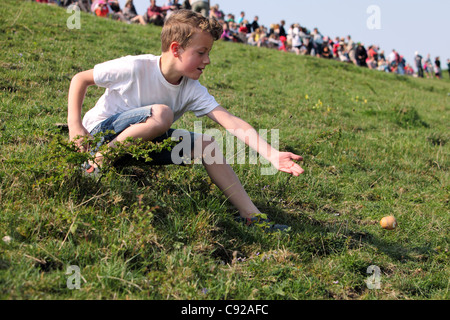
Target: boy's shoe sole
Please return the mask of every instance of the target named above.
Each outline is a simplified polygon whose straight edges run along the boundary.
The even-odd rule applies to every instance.
[[[100,169],[97,167],[95,167],[86,162],[81,167],[82,171],[85,176],[94,177],[99,177],[100,175]]]

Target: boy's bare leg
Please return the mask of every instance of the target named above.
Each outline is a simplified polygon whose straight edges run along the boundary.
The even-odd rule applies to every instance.
[[[211,179],[237,209],[242,217],[249,218],[260,212],[254,204],[243,187],[239,179],[229,164],[228,165],[223,158],[223,164],[207,164],[203,161],[206,170]]]
[[[219,163],[204,158],[210,156],[215,160],[215,152],[219,148],[213,148],[213,155],[203,155],[203,163],[208,174],[213,182],[224,194],[228,199],[237,209],[242,217],[249,218],[260,212],[251,200],[241,183],[239,179],[229,164],[227,164],[225,158],[221,156],[223,160]],[[173,114],[168,107],[152,107],[152,116],[142,123],[133,125],[128,128],[121,133],[113,140],[108,145],[114,147],[116,142],[123,142],[127,137],[140,138],[146,141],[150,141],[160,136],[170,129],[173,119]],[[202,155],[209,143],[216,143],[211,139],[202,139]],[[96,153],[96,165],[101,165],[103,157],[100,153]]]
[[[215,141],[210,136],[206,137],[203,135],[200,142],[198,139],[195,143],[201,143],[202,159],[202,163],[204,166],[213,183],[219,188],[240,213],[241,217],[247,218],[251,218],[256,214],[260,213],[259,209],[254,204],[245,190],[236,174],[229,164],[226,163],[226,160]],[[194,149],[192,156],[193,160],[197,156]],[[210,154],[206,153],[207,149]],[[215,145],[211,148],[211,144]],[[216,152],[218,153],[216,158]]]

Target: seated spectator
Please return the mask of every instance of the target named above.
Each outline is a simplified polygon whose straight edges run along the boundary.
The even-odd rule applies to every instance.
[[[333,58],[333,54],[332,54],[328,40],[327,38],[322,48],[322,50],[321,57],[327,59],[331,59]]]
[[[275,24],[270,24],[269,28],[269,32],[268,34],[269,36],[275,33],[275,31],[278,35],[279,31],[279,26]]]
[[[127,20],[128,21],[132,23],[138,23],[142,25],[146,25],[146,23],[143,17],[143,16],[137,14],[135,7],[133,3],[133,0],[127,0],[123,12],[124,16]]]
[[[214,18],[219,21],[223,21],[225,17],[224,13],[220,10],[219,9],[219,5],[217,4],[213,6],[212,5],[210,12],[210,18]]]
[[[382,59],[385,60],[386,60],[385,54],[384,50],[381,50],[378,55],[380,61]]]
[[[257,16],[255,16],[254,20],[251,25],[251,32],[256,32],[257,29],[259,29],[259,22],[258,24],[259,17]]]
[[[370,47],[369,45],[368,53],[367,51],[368,55],[369,58],[373,58],[376,63],[378,60],[378,56],[377,47],[373,45],[371,45]]]
[[[251,46],[256,46],[256,42],[254,38],[255,38],[255,34],[254,33],[250,33],[249,35],[248,33],[247,41],[246,43]]]
[[[275,33],[272,34],[271,33],[267,40],[267,47],[271,48],[275,48],[279,49],[281,46],[282,45],[281,42]]]
[[[77,1],[76,1],[79,8],[83,11],[88,13],[92,12],[89,7],[91,4],[91,0],[79,0]]]
[[[336,37],[334,41],[333,40],[332,50],[333,56],[335,59],[339,59],[338,52],[340,42],[339,37]]]
[[[367,62],[366,64],[367,56],[368,58],[367,52],[363,44],[359,42],[357,45],[356,52],[356,57],[357,65],[363,67],[367,67]]]
[[[411,76],[415,75],[414,74],[414,70],[410,64],[408,63],[406,63],[404,70],[405,70],[405,74]]]
[[[390,62],[389,66],[390,72],[394,73],[398,73],[398,65],[395,61],[391,61],[393,62]]]
[[[235,22],[235,18],[233,14],[229,13],[227,16],[226,21],[230,23],[231,22]]]
[[[234,22],[229,22],[229,28],[232,35],[237,35],[239,31],[239,29],[236,23]]]
[[[104,0],[100,0],[97,4],[94,11],[96,15],[96,16],[101,17],[108,17],[109,13],[109,11],[108,6]]]
[[[339,43],[338,52],[338,57],[341,62],[350,62],[349,55],[348,57],[347,50],[345,40],[344,38],[341,38]]]
[[[248,33],[247,20],[244,20],[244,21],[240,23],[239,29],[239,33],[248,34]]]
[[[225,22],[222,24],[223,32],[220,39],[224,41],[233,41],[233,38],[228,27],[228,23],[226,22]]]
[[[237,21],[238,24],[242,24],[240,23],[244,22],[245,18],[245,12],[243,11],[241,11],[240,16]]]
[[[177,0],[172,0],[167,2],[166,7],[168,7],[168,9],[166,13],[165,19],[166,19],[174,12],[182,8],[182,5],[178,3],[180,2]]]
[[[224,22],[223,24],[224,34],[223,32],[224,39],[222,40],[229,41],[237,42],[241,43],[244,42],[239,36],[239,32],[235,23],[233,22]]]
[[[374,70],[376,70],[378,68],[378,64],[377,62],[372,55],[367,58],[366,63],[369,69]]]
[[[156,5],[156,0],[150,0],[150,5],[147,10],[144,16],[144,20],[148,23],[154,24],[160,26],[164,25],[165,16],[165,12],[166,12],[168,8],[166,7],[164,8]]]
[[[242,43],[247,43],[248,37],[247,35],[249,34],[248,31],[247,24],[245,19],[242,23],[241,21],[238,31],[238,37],[241,39]]]
[[[385,59],[384,58],[380,58],[378,62],[378,70],[381,71],[386,72],[390,72],[389,65]]]
[[[127,20],[124,16],[122,11],[118,0],[109,0],[108,3],[109,7],[110,7],[112,12],[111,16],[112,18],[123,22],[127,22]]]
[[[255,39],[257,42],[257,47],[269,47],[267,33],[264,28],[265,27],[259,27],[255,32],[256,34]]]
[[[82,11],[87,12],[94,12],[94,5],[98,4],[97,3],[96,1],[93,1],[93,3],[90,3],[90,0],[60,0],[60,4],[64,7],[69,7],[70,5],[74,5],[79,7]]]

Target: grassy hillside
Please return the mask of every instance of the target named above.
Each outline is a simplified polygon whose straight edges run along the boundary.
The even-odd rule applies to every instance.
[[[70,15],[64,9],[18,0],[4,0],[0,8],[0,235],[0,298],[6,299],[449,299],[449,211],[450,83],[447,73],[442,81],[398,76],[360,68],[346,64],[230,43],[217,42],[211,55],[212,62],[201,80],[221,104],[259,129],[280,129],[280,149],[303,155],[305,174],[297,178],[280,173],[273,176],[261,176],[261,165],[232,165],[259,208],[279,222],[289,224],[293,230],[287,234],[267,234],[238,225],[232,220],[236,212],[212,184],[201,166],[156,168],[134,167],[108,172],[99,180],[85,178],[74,168],[81,158],[66,148],[67,134],[53,124],[66,121],[67,94],[71,78],[78,72],[92,68],[95,64],[122,56],[149,53],[159,54],[159,27],[125,24],[81,13],[81,29],[67,29],[66,22]],[[80,289],[68,290],[66,270],[72,265],[79,266],[81,277]],[[372,274],[366,272],[372,264],[380,269],[380,289],[369,289],[366,282]],[[400,225],[394,232],[381,229],[378,220],[387,215],[395,215]],[[93,106],[104,90],[92,87],[86,95],[84,112]],[[191,130],[196,117],[187,115],[175,125]],[[211,121],[202,118],[204,128],[216,128]]]

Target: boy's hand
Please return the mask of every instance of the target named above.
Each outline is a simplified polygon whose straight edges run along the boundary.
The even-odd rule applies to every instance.
[[[273,158],[275,159],[271,161],[275,168],[279,170],[280,171],[285,172],[291,174],[295,176],[298,176],[304,172],[304,169],[303,169],[296,163],[293,161],[302,161],[303,157],[294,154],[289,152],[280,152]]]
[[[271,147],[266,141],[261,138],[253,127],[243,120],[233,115],[221,106],[219,106],[209,113],[208,117],[230,131],[231,130],[236,137],[248,145],[266,159],[270,161],[277,170],[291,174],[297,177],[305,171],[296,163],[293,161],[303,161],[302,157],[289,152],[280,152]]]
[[[82,152],[87,151],[90,147],[86,144],[86,140],[82,137],[89,136],[87,137],[92,137],[92,136],[83,126],[74,128],[69,126],[69,135],[70,141],[74,141],[80,150]]]

